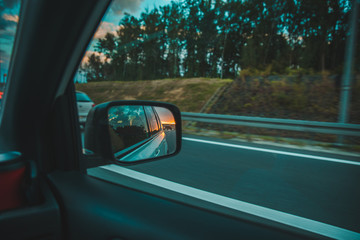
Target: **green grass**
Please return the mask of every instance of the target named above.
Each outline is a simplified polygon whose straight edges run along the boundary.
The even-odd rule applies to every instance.
[[[83,84],[76,84],[76,89],[87,93],[92,100],[97,104],[110,101],[119,100],[145,100],[162,101],[172,103],[178,106],[182,112],[199,112],[204,105],[218,89],[233,81],[229,79],[190,78],[192,79],[169,79],[146,81],[130,81],[126,82],[122,81],[100,82],[94,82]]]

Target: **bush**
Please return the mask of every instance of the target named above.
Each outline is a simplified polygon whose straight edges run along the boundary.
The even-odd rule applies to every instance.
[[[247,68],[242,76],[235,81],[227,91],[220,97],[218,102],[208,111],[212,113],[251,116],[256,116],[278,118],[333,122],[337,122],[340,94],[340,90],[336,83],[336,77],[332,77],[327,75],[309,76],[305,75],[297,78],[290,76],[272,76],[270,81],[269,77],[257,76],[246,76],[246,74],[253,73],[253,70]],[[359,97],[354,96],[360,96],[360,82],[355,82],[353,87],[352,98],[350,113],[350,121],[353,123],[360,123],[360,102]]]

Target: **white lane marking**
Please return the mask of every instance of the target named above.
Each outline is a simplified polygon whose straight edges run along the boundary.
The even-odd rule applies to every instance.
[[[183,137],[182,139],[184,140],[198,142],[202,143],[211,144],[229,147],[245,149],[250,150],[266,152],[292,156],[307,158],[325,161],[340,163],[354,165],[360,166],[360,162],[351,161],[347,160],[332,158],[313,155],[296,153],[289,152],[276,150],[267,149],[255,147],[252,147],[240,145],[225,143],[213,141],[204,140],[191,138]]]
[[[113,164],[100,167],[100,168],[115,172],[134,179],[182,194],[188,196],[208,202],[225,207],[273,221],[300,229],[334,239],[347,239],[360,240],[360,233],[355,232],[328,224],[283,212],[234,199],[216,194],[201,190],[191,187],[142,173],[132,170]]]

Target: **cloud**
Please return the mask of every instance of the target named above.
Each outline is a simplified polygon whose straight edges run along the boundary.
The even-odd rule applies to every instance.
[[[116,35],[116,31],[120,29],[120,26],[116,26],[114,23],[102,21],[94,36],[94,39],[97,39],[104,38],[107,33],[111,33],[115,35]]]
[[[100,56],[100,60],[101,62],[105,62],[106,60],[109,61],[109,59],[107,60],[105,55],[104,53],[100,53],[95,51],[90,51],[90,50],[86,52],[84,57],[83,58],[81,62],[81,65],[83,65],[87,63],[88,63],[88,61],[91,55],[94,54],[97,56]]]
[[[19,17],[18,15],[6,14],[6,13],[2,15],[2,18],[7,21],[12,22],[18,23],[19,21]]]
[[[114,0],[112,4],[111,5],[111,11],[116,15],[122,15],[125,9],[126,10],[132,12],[130,13],[135,13],[138,11],[139,11],[141,4],[145,1],[143,0]]]
[[[20,0],[0,0],[0,30],[6,29],[8,26],[14,24],[14,21],[10,20],[4,18],[4,15],[14,15],[7,12],[11,12],[15,11],[18,12]]]

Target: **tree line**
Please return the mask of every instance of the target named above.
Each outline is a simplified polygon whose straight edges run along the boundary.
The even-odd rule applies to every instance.
[[[351,0],[188,0],[184,1],[172,1],[170,4],[142,12],[139,18],[126,13],[119,23],[119,29],[114,33],[107,33],[105,37],[98,40],[95,49],[98,54],[92,54],[89,58],[87,63],[82,66],[88,81],[114,80],[121,81],[147,80],[167,78],[190,77],[234,78],[242,71],[264,71],[274,74],[286,74],[292,71],[307,73],[324,71],[340,73],[342,69],[351,7]],[[359,54],[357,54],[357,67],[360,63]],[[101,54],[106,58],[101,58]]]

